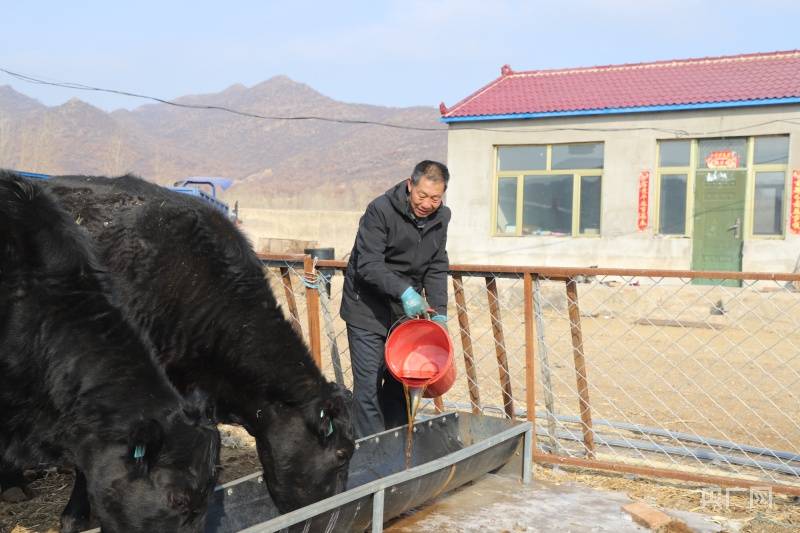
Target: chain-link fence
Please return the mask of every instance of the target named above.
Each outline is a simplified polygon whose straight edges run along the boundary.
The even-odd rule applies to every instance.
[[[778,491],[800,494],[800,275],[497,267],[452,266],[448,326],[456,351],[458,381],[443,399],[446,408],[535,419],[539,461],[603,468],[735,486],[767,485]],[[341,378],[348,387],[352,383],[345,325],[338,316],[345,263],[321,260],[317,266],[330,282],[330,294],[316,291],[319,281],[309,257],[264,257],[270,284],[288,316],[293,315],[306,340],[315,330],[322,369],[334,380],[337,361],[341,361]]]
[[[536,415],[545,424],[541,443],[551,454],[665,469],[685,476],[730,476],[778,485],[800,485],[800,418],[800,296],[792,282],[765,279],[693,278],[667,273],[626,276],[585,272],[565,282],[545,278],[537,283],[533,298],[538,305],[537,351],[539,375]],[[585,377],[585,388],[580,388],[580,373]]]
[[[352,376],[346,330],[346,326],[339,316],[339,308],[341,301],[344,265],[340,264],[335,267],[316,267],[316,263],[308,256],[296,255],[261,256],[266,267],[267,279],[286,316],[295,328],[307,342],[313,351],[318,346],[319,363],[326,377],[332,380],[337,378],[336,367],[340,365],[343,385],[352,388]],[[316,310],[309,314],[309,301]],[[325,261],[326,265],[337,262]]]

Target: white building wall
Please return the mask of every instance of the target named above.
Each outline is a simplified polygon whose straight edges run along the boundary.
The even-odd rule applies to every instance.
[[[453,212],[448,248],[452,263],[497,264],[519,264],[543,266],[589,266],[637,268],[691,269],[692,239],[683,237],[666,237],[653,234],[657,140],[678,138],[672,131],[688,132],[683,138],[721,137],[723,129],[731,137],[790,133],[789,173],[784,203],[788,214],[791,170],[800,167],[800,105],[748,108],[575,117],[459,123],[450,124],[448,139],[448,165],[452,176],[446,199]],[[494,180],[494,145],[547,144],[604,141],[601,237],[509,236],[492,236],[492,208],[495,201]],[[800,253],[800,237],[786,231],[785,239],[755,239],[745,236],[742,267],[746,271],[792,271]],[[650,224],[644,232],[637,231],[638,176],[642,170],[650,170]]]

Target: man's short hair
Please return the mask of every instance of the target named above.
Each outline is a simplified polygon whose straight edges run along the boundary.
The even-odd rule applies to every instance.
[[[438,182],[443,181],[446,189],[450,177],[448,168],[440,162],[428,160],[424,160],[416,165],[411,176],[411,180],[414,185],[417,185],[422,177],[424,177],[434,182]]]

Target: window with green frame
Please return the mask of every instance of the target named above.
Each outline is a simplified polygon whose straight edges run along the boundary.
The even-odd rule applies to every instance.
[[[718,139],[663,140],[658,142],[658,167],[656,189],[658,210],[657,221],[657,232],[662,235],[685,236],[690,234],[692,195],[696,170],[704,167],[705,157],[712,151],[723,147],[732,148],[737,153],[744,155],[738,167],[748,170],[749,191],[752,201],[747,203],[750,207],[746,217],[749,221],[750,236],[782,236],[784,225],[785,184],[788,164],[789,135],[764,136]]]
[[[574,143],[566,144],[497,146],[496,197],[493,231],[495,235],[513,236],[530,235],[586,235],[599,236],[601,220],[601,190],[604,148],[603,143]]]

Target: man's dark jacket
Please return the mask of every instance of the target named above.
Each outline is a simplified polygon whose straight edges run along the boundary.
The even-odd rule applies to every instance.
[[[429,305],[439,314],[447,315],[447,277],[449,262],[446,250],[447,227],[451,216],[449,208],[443,205],[426,219],[418,221],[414,218],[408,199],[407,182],[403,181],[370,203],[360,221],[355,243],[350,256],[345,278],[340,315],[346,323],[384,336],[394,321],[402,315],[401,294],[410,286],[425,297]]]

